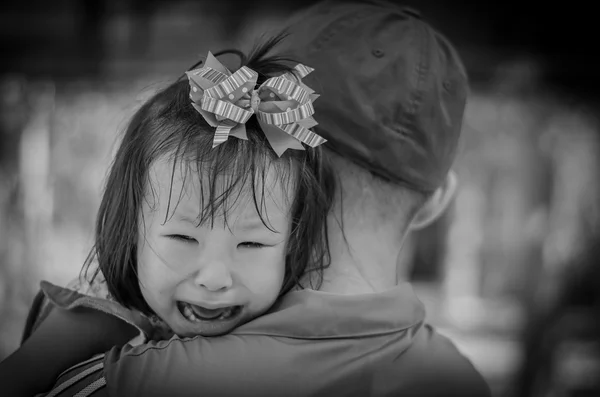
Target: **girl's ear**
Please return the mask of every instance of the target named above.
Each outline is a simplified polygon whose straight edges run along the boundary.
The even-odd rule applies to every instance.
[[[410,230],[418,230],[427,227],[440,217],[446,209],[456,193],[458,182],[457,176],[454,171],[450,171],[447,176],[445,181],[433,194],[418,211],[409,225]]]

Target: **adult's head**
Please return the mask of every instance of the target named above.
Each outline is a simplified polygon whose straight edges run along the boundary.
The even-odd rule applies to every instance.
[[[371,0],[346,2],[324,1],[296,15],[286,27],[289,33],[280,50],[282,54],[316,69],[303,81],[321,95],[315,102],[316,132],[328,140],[324,147],[324,157],[330,160],[338,176],[338,199],[334,208],[330,233],[332,260],[331,273],[370,278],[377,284],[386,284],[405,235],[410,230],[430,224],[445,210],[456,188],[456,178],[451,169],[457,149],[468,89],[468,83],[465,69],[456,51],[446,38],[428,24],[414,11],[386,1]]]

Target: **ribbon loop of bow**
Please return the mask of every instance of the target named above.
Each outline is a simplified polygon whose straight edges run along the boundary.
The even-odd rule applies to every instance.
[[[211,126],[216,128],[213,140],[213,148],[224,142],[232,135],[240,139],[247,139],[245,124],[252,115],[256,115],[259,124],[275,152],[280,156],[288,149],[304,150],[302,143],[315,148],[327,141],[311,130],[317,123],[312,116],[314,112],[313,101],[319,96],[300,80],[314,70],[300,63],[294,68],[295,74],[287,73],[267,80],[255,90],[259,74],[245,66],[232,73],[209,52],[204,67],[187,72],[190,88],[190,97],[193,106]]]

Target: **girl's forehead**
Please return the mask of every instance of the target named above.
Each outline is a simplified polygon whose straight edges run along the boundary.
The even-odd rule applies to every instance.
[[[173,212],[175,205],[182,211],[199,213],[201,204],[209,205],[211,201],[224,201],[225,206],[233,204],[245,213],[257,211],[246,211],[247,207],[255,207],[256,202],[268,212],[273,210],[286,211],[292,203],[294,190],[289,178],[282,178],[274,166],[269,167],[264,174],[255,177],[235,175],[231,172],[225,171],[219,174],[215,180],[211,179],[206,171],[199,170],[195,164],[188,164],[183,161],[176,161],[165,159],[159,159],[150,166],[148,182],[146,188],[146,195],[151,195],[154,202],[161,207],[169,206]],[[232,187],[232,183],[237,180],[240,181]]]

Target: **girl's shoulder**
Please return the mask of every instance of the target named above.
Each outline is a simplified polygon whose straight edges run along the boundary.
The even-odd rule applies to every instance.
[[[136,310],[127,308],[117,302],[110,293],[106,282],[101,272],[98,272],[96,276],[91,279],[87,279],[81,276],[74,279],[64,287],[59,286],[43,280],[40,285],[45,298],[37,315],[37,320],[34,325],[34,330],[43,321],[53,306],[66,310],[72,310],[82,307],[100,311],[115,316],[137,328],[141,334],[131,343],[135,344],[152,340],[169,339],[173,334],[169,327],[158,318],[147,316]]]
[[[96,276],[90,281],[87,280],[81,276],[74,279],[67,284],[65,288],[76,292],[82,295],[90,296],[95,298],[108,300],[109,301],[114,301],[114,300],[108,290],[107,284],[101,272],[98,272]]]

